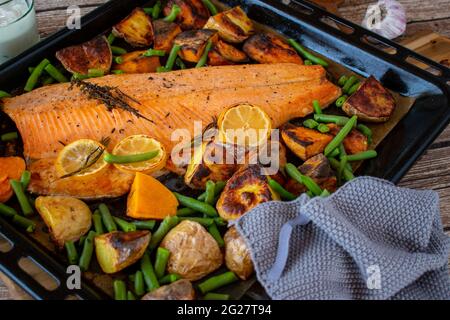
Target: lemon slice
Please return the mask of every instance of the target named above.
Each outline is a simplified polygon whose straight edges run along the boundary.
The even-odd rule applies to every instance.
[[[266,142],[272,128],[271,120],[267,114],[259,107],[248,104],[239,104],[224,111],[220,116],[218,120],[219,134],[220,141],[224,143],[238,145],[248,147],[255,147],[261,145]]]
[[[164,168],[167,160],[167,154],[160,142],[146,135],[132,135],[120,141],[115,147],[112,152],[113,155],[122,156],[143,154],[154,151],[158,151],[157,155],[149,160],[124,164],[119,164],[115,163],[114,166],[120,170],[127,172],[140,172],[145,174],[149,174]]]
[[[74,177],[83,177],[97,174],[104,170],[108,165],[103,158],[104,151],[106,147],[94,140],[86,139],[79,139],[65,146],[59,153],[55,163],[57,176],[61,178],[73,176]]]

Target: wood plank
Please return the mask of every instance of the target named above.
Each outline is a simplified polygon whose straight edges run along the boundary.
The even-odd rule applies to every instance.
[[[40,12],[36,14],[40,33],[42,39],[53,33],[59,30],[64,27],[69,16],[65,10],[66,9],[62,10],[58,9],[60,10],[46,11]],[[81,8],[81,14],[84,15],[96,8],[96,5],[91,7],[85,7]]]
[[[78,0],[74,1],[68,0],[35,0],[35,7],[37,12],[49,11],[53,11],[57,8],[64,11],[68,7],[72,5],[76,5],[81,7],[85,7],[94,6],[96,7],[108,1],[105,0]]]

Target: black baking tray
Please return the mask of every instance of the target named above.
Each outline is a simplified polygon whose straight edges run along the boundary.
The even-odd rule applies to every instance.
[[[377,148],[379,156],[375,159],[367,162],[360,169],[359,174],[374,176],[398,182],[417,159],[434,140],[450,121],[450,70],[397,44],[368,31],[350,22],[336,16],[306,1],[290,1],[254,0],[238,1],[226,0],[221,2],[229,6],[241,5],[251,18],[280,32],[289,37],[297,38],[307,47],[335,62],[365,77],[372,75],[381,80],[385,86],[399,94],[416,98],[415,104],[409,112],[389,134]],[[83,282],[81,290],[68,290],[65,285],[67,278],[66,267],[55,254],[46,250],[39,244],[0,217],[0,234],[7,238],[15,247],[7,253],[0,252],[0,270],[10,277],[36,299],[62,299],[75,294],[82,299],[103,299],[108,297],[104,292],[87,282]],[[107,3],[83,17],[80,30],[61,30],[7,63],[0,66],[0,89],[11,90],[21,86],[27,80],[28,66],[37,65],[44,57],[52,57],[56,51],[67,46],[86,41],[99,34],[106,32],[129,13],[134,7],[152,3],[144,0],[126,1],[114,0]],[[40,286],[32,277],[18,267],[17,262],[22,257],[30,257],[61,283],[55,290],[49,291]],[[411,58],[428,65],[429,70],[422,69],[408,62]],[[379,47],[390,47],[392,54],[383,51]],[[250,297],[265,297],[255,291]]]

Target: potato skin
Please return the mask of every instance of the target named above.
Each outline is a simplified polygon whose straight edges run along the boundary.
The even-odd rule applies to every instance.
[[[254,33],[254,28],[253,23],[248,17],[244,11],[238,6],[226,11],[222,12],[214,16],[210,17],[206,24],[205,24],[204,28],[217,30],[221,38],[228,42],[233,43],[241,43],[245,41],[250,35]]]
[[[180,45],[181,49],[178,54],[183,60],[190,62],[197,63],[200,59],[202,55],[209,40],[216,42],[218,38],[216,30],[203,29],[199,30],[193,30],[185,31],[181,33],[175,38],[174,43]]]
[[[172,6],[175,4],[179,6],[182,12],[177,16],[176,22],[180,24],[181,28],[184,30],[197,29],[201,29],[205,24],[210,16],[209,10],[204,6],[201,0],[169,0],[163,10],[164,15],[169,15],[171,11]]]
[[[91,227],[92,214],[88,206],[82,201],[73,197],[63,196],[41,196],[36,199],[35,205],[37,210],[49,229],[52,238],[59,248],[63,248],[66,241],[77,241],[80,237],[88,232]]]
[[[223,257],[219,247],[215,239],[207,232],[203,226],[196,222],[184,220],[171,230],[164,238],[160,246],[170,251],[170,255],[167,267],[167,272],[179,274],[183,279],[187,279],[193,281],[200,279],[219,268],[223,262]]]
[[[144,295],[141,300],[195,300],[195,291],[190,280],[182,279],[167,285],[161,287],[155,290]]]
[[[154,38],[154,34],[152,22],[150,16],[146,14],[142,8],[135,8],[129,15],[116,25],[112,29],[113,34],[120,38],[124,38],[124,40],[133,46],[138,47],[145,47],[150,46],[153,42]]]
[[[243,49],[248,55],[250,58],[260,63],[290,63],[303,64],[303,61],[294,49],[285,41],[280,37],[271,33],[260,33],[252,36],[245,42]]]
[[[162,50],[168,53],[171,49],[173,45],[174,40],[178,34],[180,34],[182,31],[181,27],[177,24],[172,22],[167,22],[161,19],[153,21],[154,35],[154,50]]]
[[[253,264],[251,259],[250,252],[243,238],[239,234],[235,228],[236,227],[232,227],[224,234],[225,250],[225,261],[227,268],[234,272],[240,279],[245,280],[249,278],[253,274],[254,270]]]
[[[160,65],[160,60],[158,56],[147,57],[142,55],[147,51],[143,50],[144,51],[136,51],[124,54],[120,57],[123,59],[123,63],[119,64],[114,64],[113,70],[121,70],[127,73],[133,74],[138,73],[150,73],[155,72]]]

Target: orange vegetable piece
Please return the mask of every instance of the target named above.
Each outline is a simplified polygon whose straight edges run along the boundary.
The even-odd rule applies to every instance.
[[[26,167],[25,162],[22,158],[18,157],[0,157],[0,174],[2,175],[6,175],[10,179],[20,179],[22,174],[25,170]]]
[[[3,179],[3,177],[0,177],[0,203],[4,203],[8,201],[12,196],[13,195],[13,191],[10,185],[9,180],[7,177]]]

